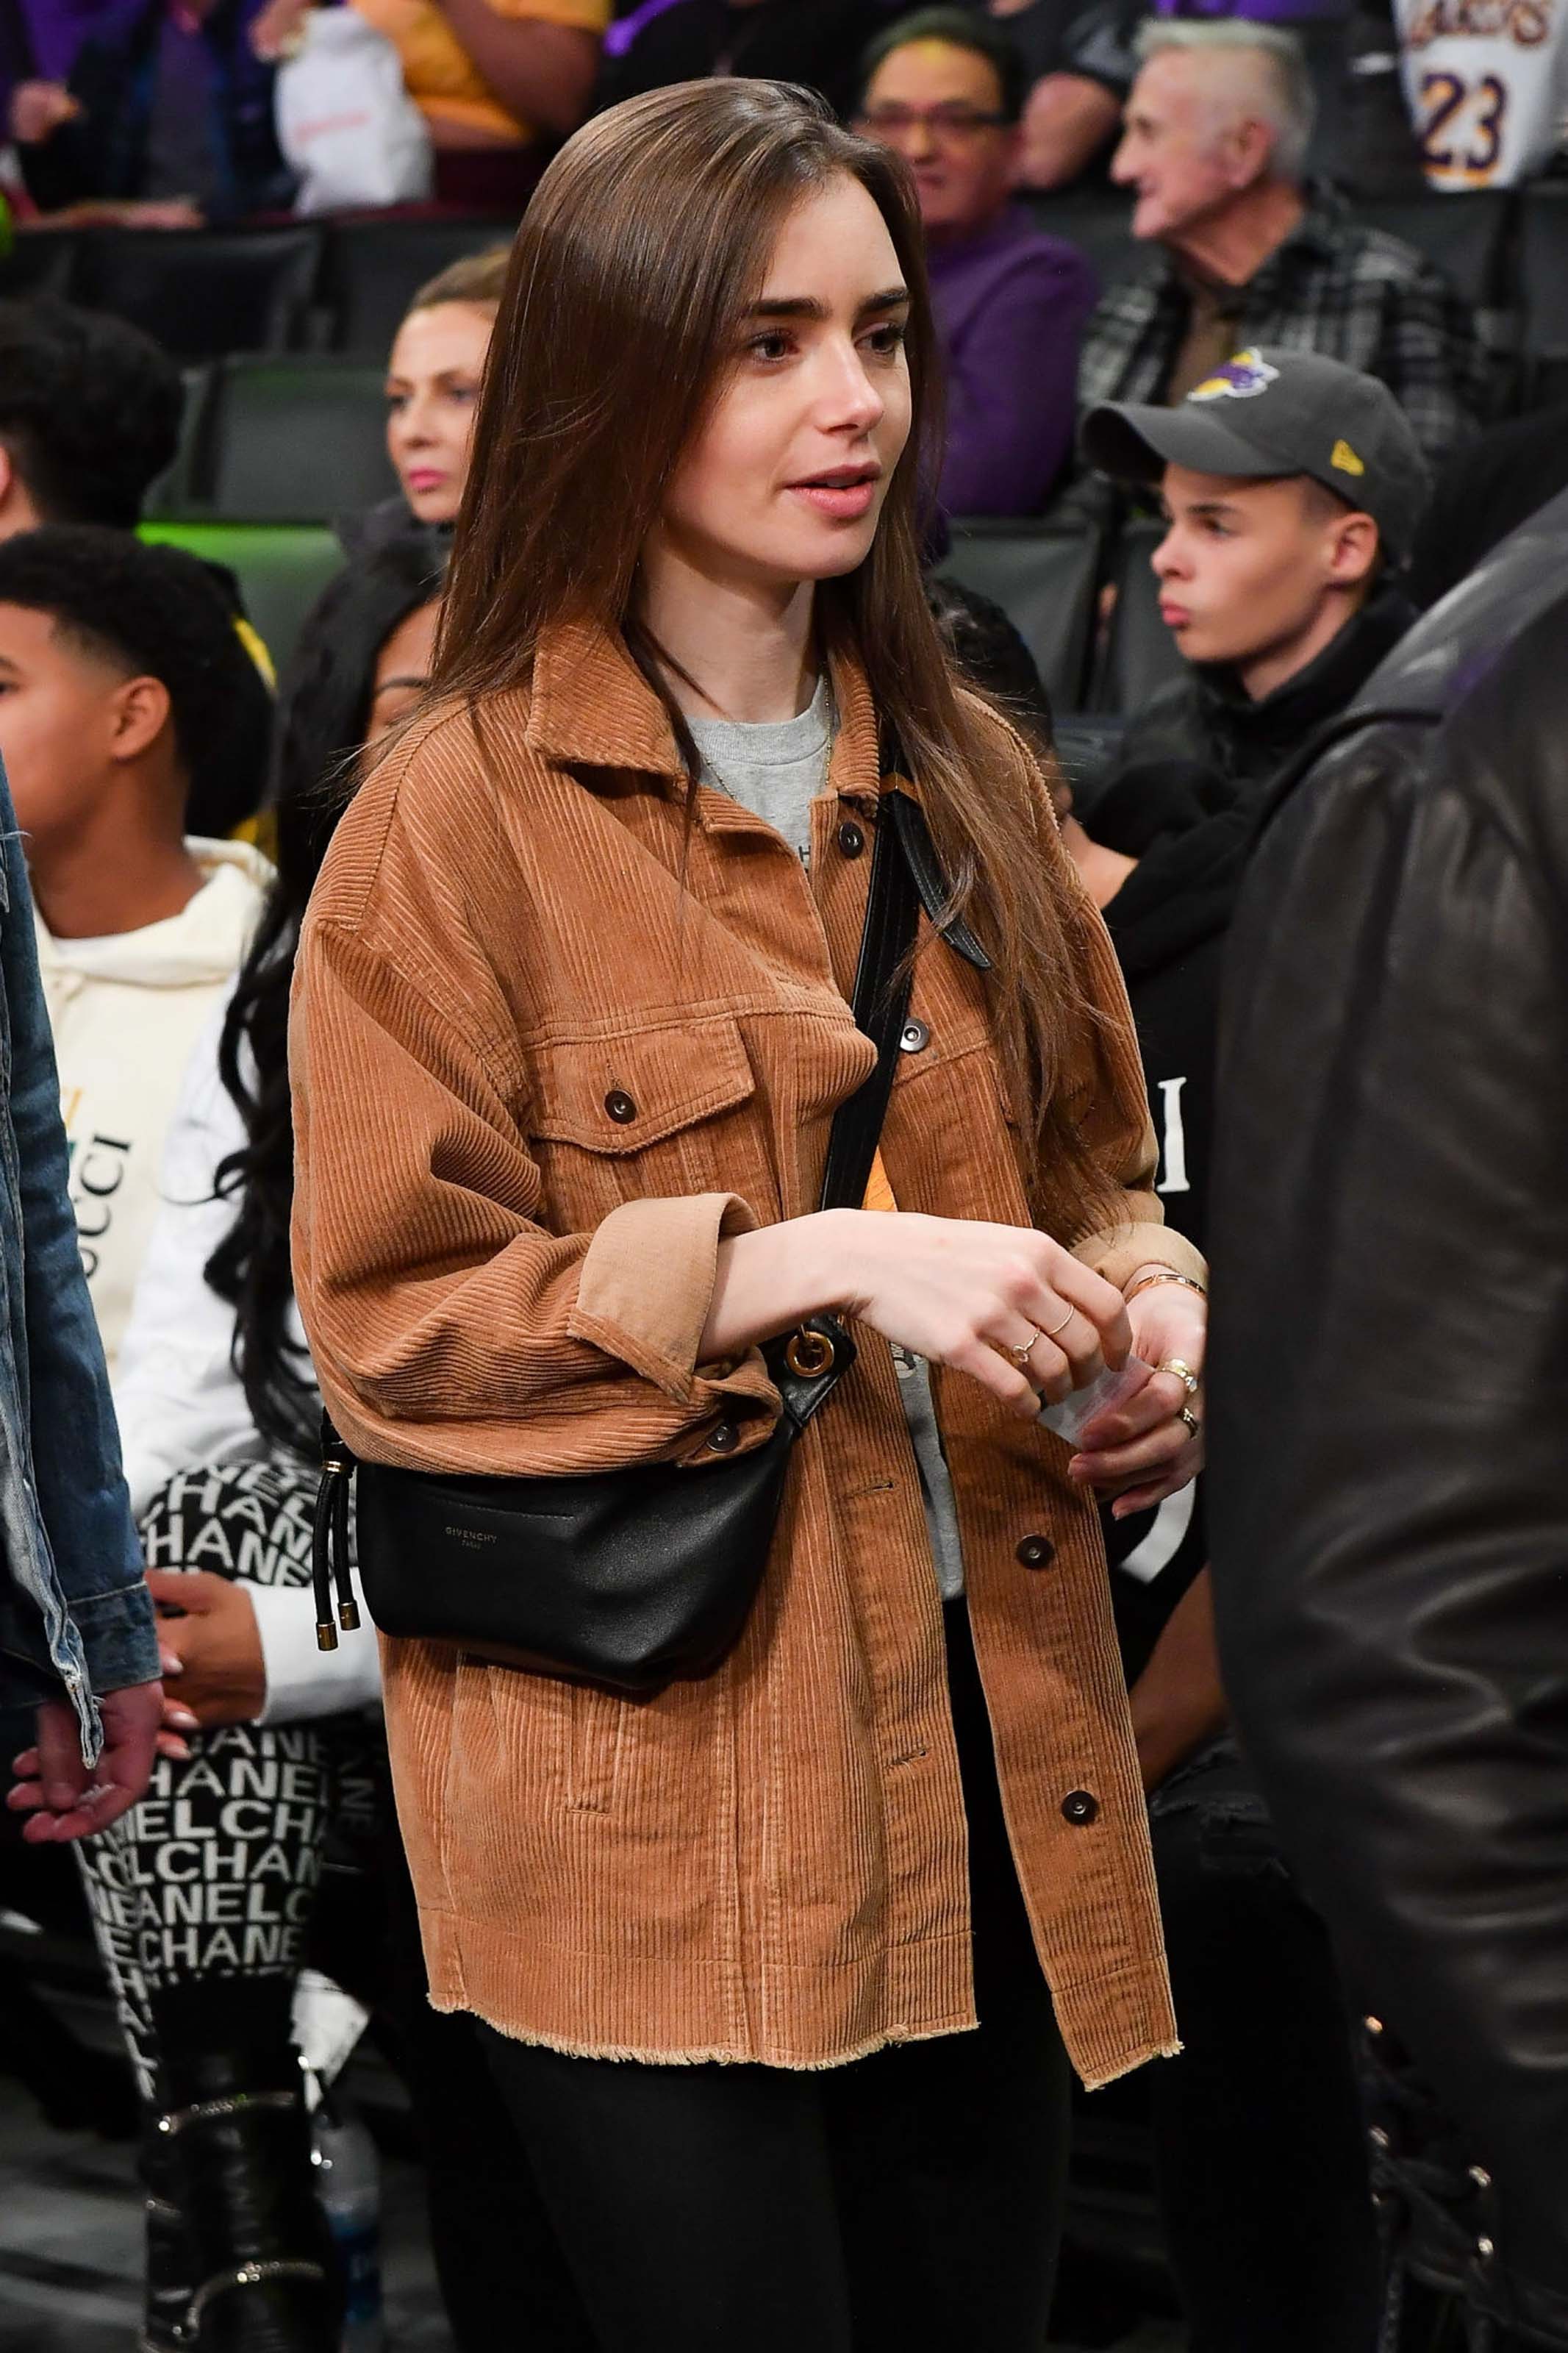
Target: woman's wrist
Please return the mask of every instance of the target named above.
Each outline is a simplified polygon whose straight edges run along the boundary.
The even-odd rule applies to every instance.
[[[811,1314],[842,1309],[855,1295],[858,1276],[856,1235],[865,1213],[830,1209],[733,1236],[720,1244],[714,1288],[701,1345],[702,1363],[740,1356],[752,1346],[788,1331]]]
[[[864,1272],[864,1232],[868,1213],[858,1209],[840,1208],[816,1212],[795,1222],[795,1230],[809,1229],[810,1240],[805,1258],[804,1279],[819,1294],[801,1314],[847,1312],[852,1305]]]
[[[1207,1284],[1161,1261],[1149,1261],[1137,1269],[1126,1278],[1121,1287],[1123,1299],[1130,1303],[1138,1292],[1159,1285],[1172,1285],[1190,1291],[1200,1298],[1207,1298]]]

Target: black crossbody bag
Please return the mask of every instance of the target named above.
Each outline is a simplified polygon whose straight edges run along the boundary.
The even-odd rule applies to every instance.
[[[642,1695],[714,1668],[740,1637],[765,1569],[793,1445],[855,1361],[855,1344],[837,1318],[818,1314],[762,1351],[784,1409],[768,1441],[724,1466],[693,1472],[664,1463],[576,1476],[489,1477],[414,1472],[355,1459],[326,1419],[313,1556],[319,1645],[333,1649],[332,1583],[343,1628],[359,1624],[349,1572],[349,1486],[357,1477],[357,1551],[362,1587],[373,1620],[386,1634],[453,1644],[484,1658]],[[857,1024],[878,1048],[876,1069],[833,1118],[820,1208],[861,1206],[879,1139],[908,1006],[910,958],[921,902],[956,950],[983,969],[989,961],[963,923],[947,918],[945,888],[919,804],[892,787],[882,793],[852,1003]]]

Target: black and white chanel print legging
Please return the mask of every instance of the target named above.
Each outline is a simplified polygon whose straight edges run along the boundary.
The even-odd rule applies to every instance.
[[[79,1852],[100,1950],[110,1978],[142,2095],[156,2098],[155,1997],[196,1978],[292,1979],[300,1968],[331,1829],[373,1809],[372,1735],[363,1715],[352,1715],[277,1728],[247,1723],[193,1734],[189,1761],[159,1758],[147,1798]],[[199,1467],[176,1475],[156,1497],[141,1524],[148,1567],[216,1573],[270,1585],[308,1586],[316,1475],[302,1465],[272,1461]]]

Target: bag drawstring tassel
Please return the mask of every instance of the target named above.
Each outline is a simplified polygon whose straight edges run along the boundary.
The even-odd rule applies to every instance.
[[[344,1630],[354,1630],[361,1622],[349,1569],[349,1487],[352,1467],[349,1452],[328,1417],[322,1416],[322,1473],[317,1493],[312,1529],[312,1585],[317,1615],[316,1630],[319,1650],[330,1652],[338,1648],[338,1628],[333,1620],[333,1587],[336,1583],[338,1620]]]
[[[331,1525],[333,1571],[335,1579],[339,1623],[343,1630],[357,1630],[361,1617],[352,1581],[350,1560],[349,1511],[350,1507],[350,1466],[344,1458],[331,1482],[332,1521]]]

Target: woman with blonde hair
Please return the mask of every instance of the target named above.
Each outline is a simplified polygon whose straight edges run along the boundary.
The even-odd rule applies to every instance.
[[[428,706],[404,733],[340,823],[303,930],[294,1010],[297,1292],[328,1407],[361,1462],[361,1548],[404,1593],[384,1679],[395,1774],[437,2006],[475,2012],[600,2343],[609,2353],[1035,2349],[1044,2339],[1062,2189],[1067,2063],[1096,2084],[1174,2045],[1137,1768],[1109,1609],[1095,1498],[1147,1504],[1192,1476],[1201,1410],[1203,1261],[1161,1225],[1138,1059],[1114,963],[1021,740],[950,670],[921,589],[915,489],[937,420],[918,210],[904,168],[787,86],[730,80],[652,92],[595,120],[552,164],[520,230],[483,396]],[[835,1386],[789,1449],[781,1506],[729,1638],[630,1694],[579,1657],[470,1638],[458,1596],[521,1628],[544,1604],[551,1496],[658,1494],[679,1617],[697,1514],[721,1514],[825,1352]],[[851,1014],[862,934],[903,853],[924,905],[889,1047],[886,987]],[[1038,1413],[1132,1354],[1156,1371],[1067,1447]],[[891,1077],[877,1150],[848,1198],[823,1168],[870,1079]],[[444,1525],[421,1502],[480,1489],[498,1507]],[[600,1563],[593,1537],[564,1550],[565,1607]],[[519,1549],[507,1514],[526,1494],[545,1534]]]
[[[387,452],[399,480],[403,498],[381,510],[376,537],[408,521],[443,530],[455,521],[465,486],[480,384],[505,278],[508,252],[501,247],[461,258],[417,290],[399,326],[387,359]]]

